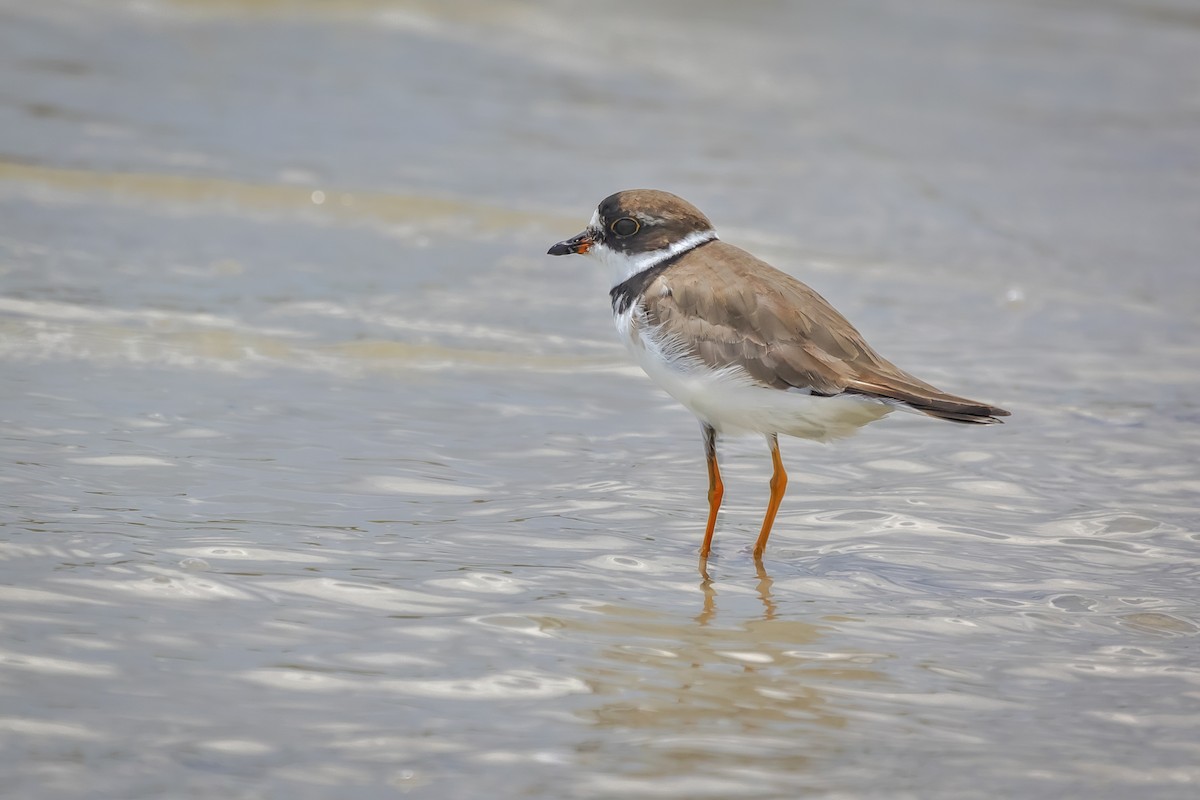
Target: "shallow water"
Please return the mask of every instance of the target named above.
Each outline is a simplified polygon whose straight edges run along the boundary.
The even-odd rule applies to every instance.
[[[0,2],[0,465],[0,767],[7,797],[497,797],[1192,798],[1200,781],[1200,404],[1200,212],[1199,18],[1187,3],[755,4],[103,2],[38,3]],[[791,484],[761,571],[749,554],[766,497],[769,459],[759,440],[723,443],[727,494],[707,583],[695,568],[705,509],[702,449],[696,422],[631,366],[613,337],[604,281],[581,260],[543,257],[547,245],[579,230],[603,195],[635,184],[665,187],[698,202],[729,240],[757,251],[825,293],[888,356],[932,382],[1012,409],[1010,424],[970,430],[898,413],[837,445],[783,441]]]

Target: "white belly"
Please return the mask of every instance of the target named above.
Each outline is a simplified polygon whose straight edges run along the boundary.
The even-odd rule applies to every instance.
[[[883,401],[852,395],[829,397],[814,396],[799,390],[780,390],[756,384],[742,368],[732,367],[714,371],[698,359],[680,352],[683,348],[664,341],[636,318],[636,305],[615,319],[622,340],[638,363],[651,379],[705,423],[724,434],[782,433],[802,438],[825,441],[852,435],[859,428],[888,414],[894,408]]]

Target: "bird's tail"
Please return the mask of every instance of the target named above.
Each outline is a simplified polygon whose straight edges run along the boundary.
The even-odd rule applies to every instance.
[[[870,379],[856,380],[846,387],[846,391],[892,401],[933,417],[955,422],[971,424],[990,424],[1003,422],[999,417],[1009,416],[1010,412],[1001,408],[944,392],[912,376],[903,373],[892,376],[874,376]]]

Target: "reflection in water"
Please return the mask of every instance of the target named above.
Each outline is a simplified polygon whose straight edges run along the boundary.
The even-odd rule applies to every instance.
[[[712,620],[716,613],[716,602],[717,592],[707,570],[706,560],[701,559],[699,569],[702,577],[700,588],[704,595],[704,603],[702,611],[695,618],[699,624],[706,625]],[[774,619],[777,610],[771,594],[773,580],[767,572],[762,559],[755,559],[755,565],[758,578],[757,590],[764,609],[763,619],[768,620]]]
[[[826,629],[800,620],[776,618],[769,575],[760,570],[759,591],[764,617],[722,627],[717,605],[717,591],[709,581],[703,581],[704,610],[692,621],[655,611],[609,605],[598,608],[599,618],[564,622],[567,628],[598,640],[601,652],[581,673],[599,702],[581,715],[603,733],[595,742],[617,774],[593,778],[595,791],[641,791],[651,779],[660,792],[668,780],[677,791],[687,790],[690,782],[743,771],[774,777],[800,774],[833,746],[827,732],[848,727],[851,719],[831,701],[821,686],[833,682],[857,684],[886,682],[886,674],[870,666],[879,656],[832,666],[819,645]]]

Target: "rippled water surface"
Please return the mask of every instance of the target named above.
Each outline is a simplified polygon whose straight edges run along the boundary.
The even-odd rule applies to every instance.
[[[0,2],[0,773],[5,797],[674,798],[1195,798],[1200,782],[1200,195],[1200,17],[1189,2],[905,3],[260,2]],[[727,494],[707,583],[695,567],[705,510],[703,453],[696,422],[629,364],[612,334],[605,279],[580,259],[547,259],[546,246],[579,230],[603,195],[635,185],[671,189],[705,208],[724,234],[806,280],[842,309],[887,356],[935,383],[1012,409],[1009,425],[967,429],[899,413],[836,445],[783,441],[791,484],[762,568],[748,554],[766,499],[770,462],[759,440],[723,443]]]

